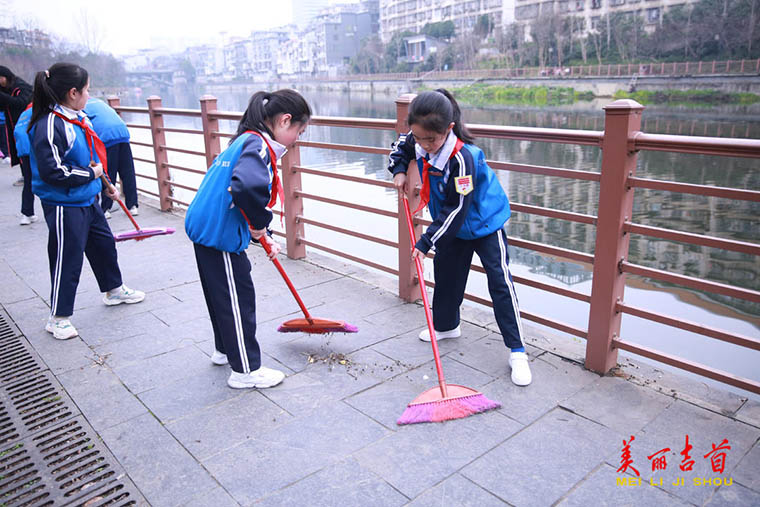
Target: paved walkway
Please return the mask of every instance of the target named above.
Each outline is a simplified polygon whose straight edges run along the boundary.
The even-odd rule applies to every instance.
[[[259,337],[267,364],[288,372],[282,385],[268,390],[243,392],[226,387],[227,370],[208,361],[214,343],[190,243],[182,231],[182,218],[143,206],[138,221],[146,226],[174,226],[178,234],[118,245],[125,283],[149,293],[143,304],[104,307],[89,265],[84,267],[73,320],[81,337],[59,343],[42,329],[48,313],[49,285],[44,221],[24,228],[18,225],[19,188],[10,186],[19,174],[4,164],[0,169],[0,303],[147,500],[154,506],[311,505],[760,505],[760,404],[629,360],[615,375],[601,377],[581,367],[582,341],[554,338],[531,328],[528,350],[534,377],[533,385],[520,389],[510,383],[506,352],[489,313],[468,309],[462,338],[441,343],[447,380],[476,388],[503,404],[502,409],[446,423],[397,427],[395,421],[410,400],[436,383],[430,347],[415,337],[425,324],[421,307],[396,298],[392,280],[315,254],[306,261],[281,260],[315,316],[346,319],[360,328],[359,334],[323,337],[276,333],[279,322],[297,316],[297,306],[260,248],[249,248],[258,300]],[[631,458],[642,479],[641,485],[619,485],[634,473],[619,474],[623,443],[633,435]],[[724,473],[715,473],[704,455],[723,440],[728,439]],[[666,470],[653,472],[650,456],[666,448]],[[115,231],[130,229],[126,217],[119,210],[110,223]],[[687,434],[693,470],[680,471]],[[721,479],[706,485],[693,484],[701,479]],[[672,485],[682,476],[685,485]]]

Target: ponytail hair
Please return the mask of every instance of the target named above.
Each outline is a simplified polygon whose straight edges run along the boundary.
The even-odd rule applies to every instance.
[[[472,144],[476,139],[467,129],[461,119],[461,111],[455,99],[446,89],[441,88],[434,91],[424,92],[415,97],[411,103],[408,115],[408,125],[418,125],[426,130],[441,134],[445,133],[452,121],[454,134],[466,144]]]
[[[60,62],[54,64],[48,69],[37,73],[34,80],[33,103],[32,113],[29,123],[28,130],[30,130],[37,120],[47,113],[57,104],[64,102],[67,94],[72,88],[81,91],[87,84],[89,79],[88,72],[78,65],[69,63]]]
[[[282,89],[272,92],[259,91],[253,94],[238,126],[235,136],[231,142],[248,130],[253,130],[263,133],[267,133],[271,138],[275,138],[269,126],[277,117],[283,114],[291,114],[291,123],[303,124],[307,123],[311,117],[312,112],[310,107],[306,101],[297,91],[289,89]]]

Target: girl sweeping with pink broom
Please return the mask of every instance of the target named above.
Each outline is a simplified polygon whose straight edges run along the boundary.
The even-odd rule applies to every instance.
[[[267,388],[279,384],[286,377],[282,372],[261,365],[261,353],[256,337],[255,293],[251,273],[251,265],[246,253],[251,238],[266,243],[273,258],[281,249],[267,234],[267,227],[272,219],[271,207],[275,203],[280,185],[275,163],[304,131],[311,116],[311,109],[303,97],[294,90],[280,90],[273,92],[257,92],[252,96],[240,122],[235,136],[210,167],[186,214],[185,229],[193,243],[202,286],[214,332],[215,350],[210,360],[219,365],[230,363],[232,370],[227,385],[233,388]]]
[[[48,253],[51,277],[51,314],[45,328],[56,339],[74,338],[78,333],[70,321],[84,256],[86,255],[97,280],[105,305],[142,302],[145,297],[143,292],[131,289],[123,285],[117,258],[114,238],[96,198],[102,190],[101,178],[103,167],[97,154],[102,144],[82,110],[89,96],[89,79],[87,71],[78,65],[66,63],[56,63],[48,69],[37,73],[34,84],[33,105],[28,132],[31,143],[30,160],[32,179],[32,190],[40,199],[49,230]],[[111,198],[118,199],[118,192],[114,188]]]
[[[509,201],[495,175],[486,163],[482,150],[472,144],[474,139],[464,126],[458,104],[448,91],[440,89],[418,95],[411,103],[408,118],[411,131],[399,137],[390,156],[389,170],[393,174],[395,187],[406,195],[406,173],[409,162],[416,159],[422,180],[421,203],[415,213],[427,204],[433,221],[415,244],[413,256],[422,260],[431,248],[435,248],[434,267],[435,288],[432,307],[435,334],[438,340],[460,337],[460,311],[473,253],[478,253],[485,271],[496,320],[509,353],[512,383],[521,386],[529,385],[532,379],[524,344],[516,293],[510,274],[505,225],[510,215]],[[430,332],[424,329],[419,336],[421,340],[430,342]]]

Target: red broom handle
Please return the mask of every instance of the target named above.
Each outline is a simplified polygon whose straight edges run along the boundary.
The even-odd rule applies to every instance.
[[[293,295],[302,311],[309,324],[313,324],[313,320],[307,309],[285,271],[279,260],[275,257],[271,257],[271,248],[265,240],[260,239],[259,242],[277,269]],[[239,208],[242,215],[246,221],[250,229],[254,230],[249,219],[243,210]]]
[[[415,262],[423,305],[430,335],[432,348],[441,392],[444,398],[448,397],[446,384],[442,368],[434,327],[426,289],[422,262],[419,258],[415,256]],[[409,234],[412,241],[412,252],[417,241],[416,240],[408,198],[403,194],[404,207]]]
[[[137,231],[140,231],[141,229],[121,199],[117,199],[118,203],[129,218],[132,223]],[[103,183],[107,188],[113,192],[114,187],[110,182],[104,172],[101,177]]]

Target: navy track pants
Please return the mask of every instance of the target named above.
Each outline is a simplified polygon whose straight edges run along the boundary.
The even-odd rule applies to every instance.
[[[118,263],[115,241],[100,206],[95,203],[89,206],[81,207],[51,205],[43,202],[42,206],[49,231],[48,251],[51,279],[51,316],[68,317],[73,314],[74,301],[83,263],[84,254],[86,255],[97,281],[101,292],[106,292],[122,285],[122,278]]]
[[[489,235],[472,240],[457,239],[443,247],[437,248],[434,259],[434,269],[435,287],[432,306],[433,312],[434,328],[439,331],[446,331],[456,328],[460,322],[460,309],[463,299],[473,254],[477,253],[486,272],[489,292],[492,300],[495,317],[506,346],[511,349],[523,347],[523,335],[516,293],[509,269],[509,258],[507,250],[507,234],[501,229]]]
[[[226,354],[232,370],[239,373],[248,373],[261,367],[261,353],[256,337],[255,291],[251,275],[251,265],[245,251],[239,254],[222,251],[195,243],[194,247],[201,283],[214,333],[216,349],[220,352]]]

